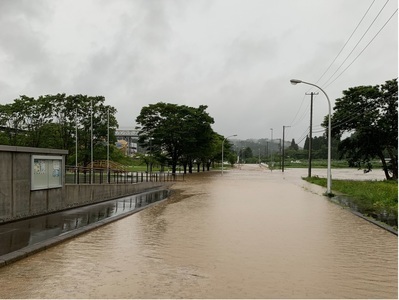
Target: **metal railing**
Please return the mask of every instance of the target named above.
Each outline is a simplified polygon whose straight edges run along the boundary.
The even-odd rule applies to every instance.
[[[65,183],[68,184],[131,184],[143,182],[163,182],[184,180],[184,174],[173,174],[169,172],[135,172],[115,170],[110,170],[107,173],[106,169],[69,166],[66,166]]]

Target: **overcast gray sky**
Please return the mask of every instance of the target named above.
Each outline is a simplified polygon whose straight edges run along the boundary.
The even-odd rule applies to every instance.
[[[304,96],[311,88],[303,84],[292,86],[289,79],[294,78],[318,84],[328,93],[333,105],[335,99],[341,97],[343,90],[353,86],[381,84],[398,76],[398,2],[393,0],[166,0],[0,0],[0,104],[10,103],[21,95],[36,96],[56,93],[98,95],[105,95],[106,103],[115,107],[120,128],[134,128],[136,118],[143,106],[161,101],[191,106],[208,105],[208,113],[215,119],[214,130],[225,136],[237,134],[239,139],[256,138],[270,138],[273,129],[273,138],[282,138],[282,126],[293,126],[286,130],[286,139],[300,142],[308,131],[310,96]],[[327,101],[321,93],[314,100],[314,131],[319,131],[323,117],[328,111]],[[391,20],[381,29],[392,15]]]

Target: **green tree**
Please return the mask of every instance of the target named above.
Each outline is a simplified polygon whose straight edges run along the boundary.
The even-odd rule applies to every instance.
[[[250,147],[246,147],[244,150],[242,155],[244,155],[242,156],[246,158],[244,159],[249,159],[253,157],[253,153],[251,148]]]
[[[160,102],[143,107],[139,115],[136,119],[139,131],[139,143],[148,148],[150,139],[153,146],[154,150],[164,154],[168,157],[172,167],[172,173],[176,173],[176,168],[179,161],[187,165],[192,164],[193,160],[201,156],[205,149],[211,145],[213,131],[210,125],[215,122],[205,111],[207,107],[202,105],[198,108],[189,107],[187,106]]]
[[[393,79],[380,86],[359,86],[343,91],[343,97],[336,100],[332,120],[332,135],[340,137],[345,133],[352,133],[352,135],[341,142],[339,148],[340,154],[346,157],[351,165],[365,166],[367,171],[372,168],[372,159],[378,157],[381,162],[387,179],[398,179],[397,159],[398,153],[398,86],[397,79]]]
[[[207,160],[207,158],[211,155],[210,150],[210,146],[212,142],[213,132],[211,125],[214,121],[205,111],[207,107],[202,105],[197,108],[190,108],[186,117],[185,122],[187,127],[188,137],[184,143],[184,153],[183,158],[185,158],[183,162],[184,169],[186,173],[186,164],[189,168],[189,173],[192,173],[194,161],[197,165],[197,169],[199,169],[201,163]]]
[[[25,108],[22,101],[15,100],[14,103],[2,105],[0,105],[0,123],[3,128],[4,135],[7,145],[16,146],[24,146],[25,135],[24,124],[24,117],[23,112]]]
[[[107,138],[108,130],[108,111],[109,114],[110,143],[116,142],[115,131],[118,125],[117,121],[115,117],[116,109],[110,106],[105,105],[105,98],[101,96],[76,95],[68,97],[67,101],[71,107],[65,112],[68,113],[64,125],[66,131],[70,133],[65,136],[73,138],[65,141],[64,141],[70,148],[74,150],[75,132],[77,125],[78,133],[78,161],[82,161],[84,166],[90,163],[91,159],[91,118],[93,123],[93,138],[94,160],[102,160],[106,159]]]
[[[237,155],[233,152],[232,147],[233,149],[233,145],[227,138],[225,141],[225,137],[219,134],[215,133],[213,135],[211,146],[210,148],[211,152],[207,165],[209,170],[210,165],[215,163],[216,162],[222,162],[222,143],[223,145],[223,160],[228,162],[232,165],[235,163],[237,159]],[[224,140],[224,145],[223,143]]]
[[[290,150],[295,150],[295,151],[299,150],[299,146],[295,143],[295,139],[293,138],[291,142],[291,145],[287,148]],[[305,142],[305,146],[306,144],[307,139]]]
[[[106,159],[106,146],[108,127],[107,116],[109,110],[110,120],[110,142],[115,141],[115,130],[117,127],[117,122],[115,117],[116,109],[110,106],[104,104],[105,98],[101,96],[89,97],[85,95],[75,95],[67,96],[63,94],[39,96],[37,99],[23,95],[10,104],[0,105],[0,125],[2,128],[2,132],[0,140],[3,144],[18,146],[65,149],[70,151],[67,159],[67,163],[71,164],[75,162],[76,138],[76,129],[78,133],[78,161],[86,165],[90,162],[91,131],[91,109],[93,106],[93,141],[95,146],[95,159]]]

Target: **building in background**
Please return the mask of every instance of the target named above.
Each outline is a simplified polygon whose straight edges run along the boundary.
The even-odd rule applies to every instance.
[[[135,153],[140,152],[139,149],[137,141],[138,141],[138,130],[126,129],[117,129],[115,132],[116,140],[117,138],[116,147],[119,149],[127,156],[131,156]]]

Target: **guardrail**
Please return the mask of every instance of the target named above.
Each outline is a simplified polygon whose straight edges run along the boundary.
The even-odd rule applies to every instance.
[[[66,166],[65,183],[69,184],[130,184],[144,182],[163,182],[184,180],[184,174],[173,174],[169,172],[136,172],[113,170],[108,171],[105,169],[81,167],[70,166]]]

